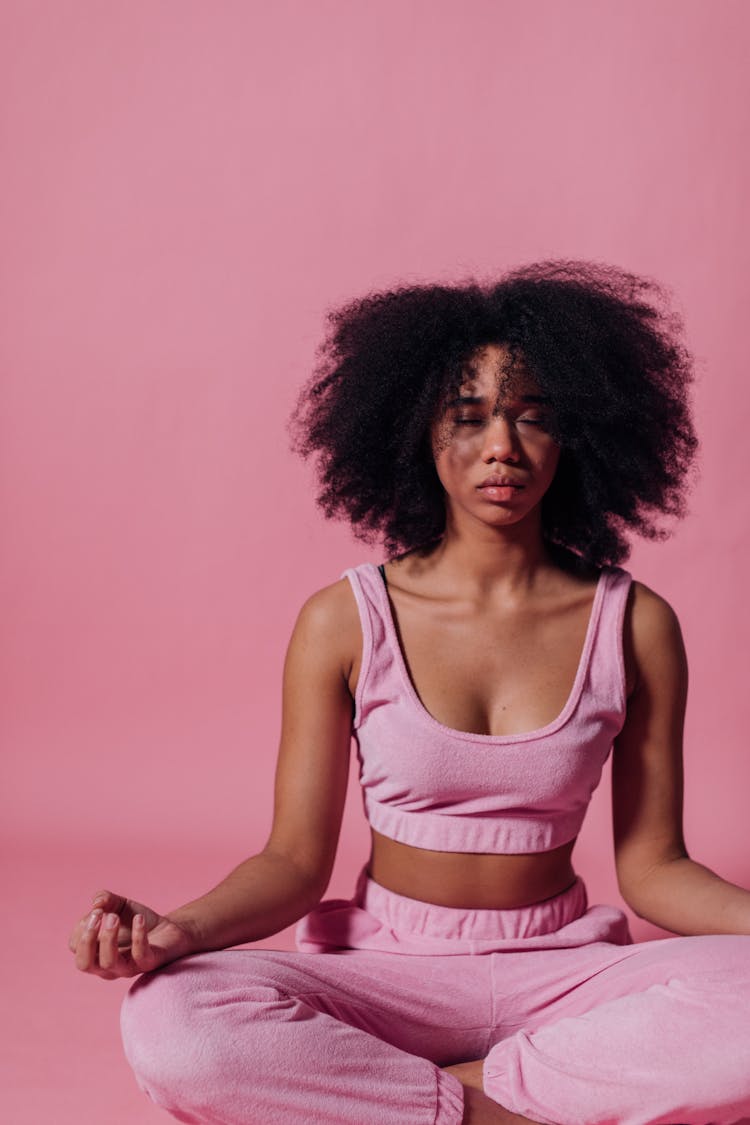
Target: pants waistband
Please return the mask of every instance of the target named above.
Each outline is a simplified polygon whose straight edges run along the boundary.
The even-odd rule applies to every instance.
[[[395,932],[441,939],[460,939],[472,941],[529,938],[551,933],[581,917],[589,907],[585,883],[578,876],[568,889],[543,901],[519,908],[501,909],[468,909],[442,906],[403,896],[387,889],[370,878],[365,867],[359,875],[353,902]]]

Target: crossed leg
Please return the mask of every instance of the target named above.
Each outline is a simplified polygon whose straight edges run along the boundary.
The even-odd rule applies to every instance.
[[[150,1097],[179,1120],[202,1125],[308,1125],[462,1125],[465,1109],[462,1084],[438,1066],[486,1053],[490,1034],[489,962],[484,957],[409,956],[359,950],[324,954],[237,950],[186,958],[138,980],[127,995],[122,1009],[122,1029],[126,1053],[140,1084]]]
[[[126,1052],[144,1090],[179,1120],[204,1125],[243,1125],[303,1122],[342,1125],[507,1125],[529,1121],[550,1125],[726,1125],[750,1114],[750,937],[674,938],[630,947],[599,943],[576,948],[459,956],[415,956],[359,950],[322,954],[240,950],[190,957],[138,980],[125,1000],[122,1022]],[[465,1064],[480,1061],[483,1090],[477,1089],[476,1073]]]
[[[545,970],[540,961],[535,988],[537,1007],[520,1014],[524,1024],[514,1030],[502,1026],[482,1066],[484,1092],[511,1111],[546,1125],[676,1125],[728,1125],[750,1116],[750,937],[720,936],[671,938],[623,947],[596,945],[547,954]],[[501,991],[514,990],[518,964],[496,962]],[[533,973],[535,953],[526,953],[528,972]]]

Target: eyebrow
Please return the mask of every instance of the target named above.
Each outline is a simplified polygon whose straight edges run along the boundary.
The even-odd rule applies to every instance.
[[[450,407],[468,405],[480,405],[485,402],[485,396],[465,396],[459,395],[449,401],[447,405]],[[518,400],[526,404],[547,404],[551,401],[548,396],[531,394],[518,396]]]

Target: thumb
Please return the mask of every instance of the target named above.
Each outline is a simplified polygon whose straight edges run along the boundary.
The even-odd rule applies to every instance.
[[[125,897],[114,893],[105,889],[99,891],[93,896],[92,903],[92,908],[99,908],[106,912],[120,913],[126,902]]]

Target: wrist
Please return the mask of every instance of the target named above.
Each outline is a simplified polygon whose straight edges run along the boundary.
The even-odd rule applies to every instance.
[[[176,957],[184,957],[204,951],[211,946],[206,944],[205,938],[196,919],[181,908],[163,915],[165,922],[169,923],[173,929],[175,937],[174,944]]]

